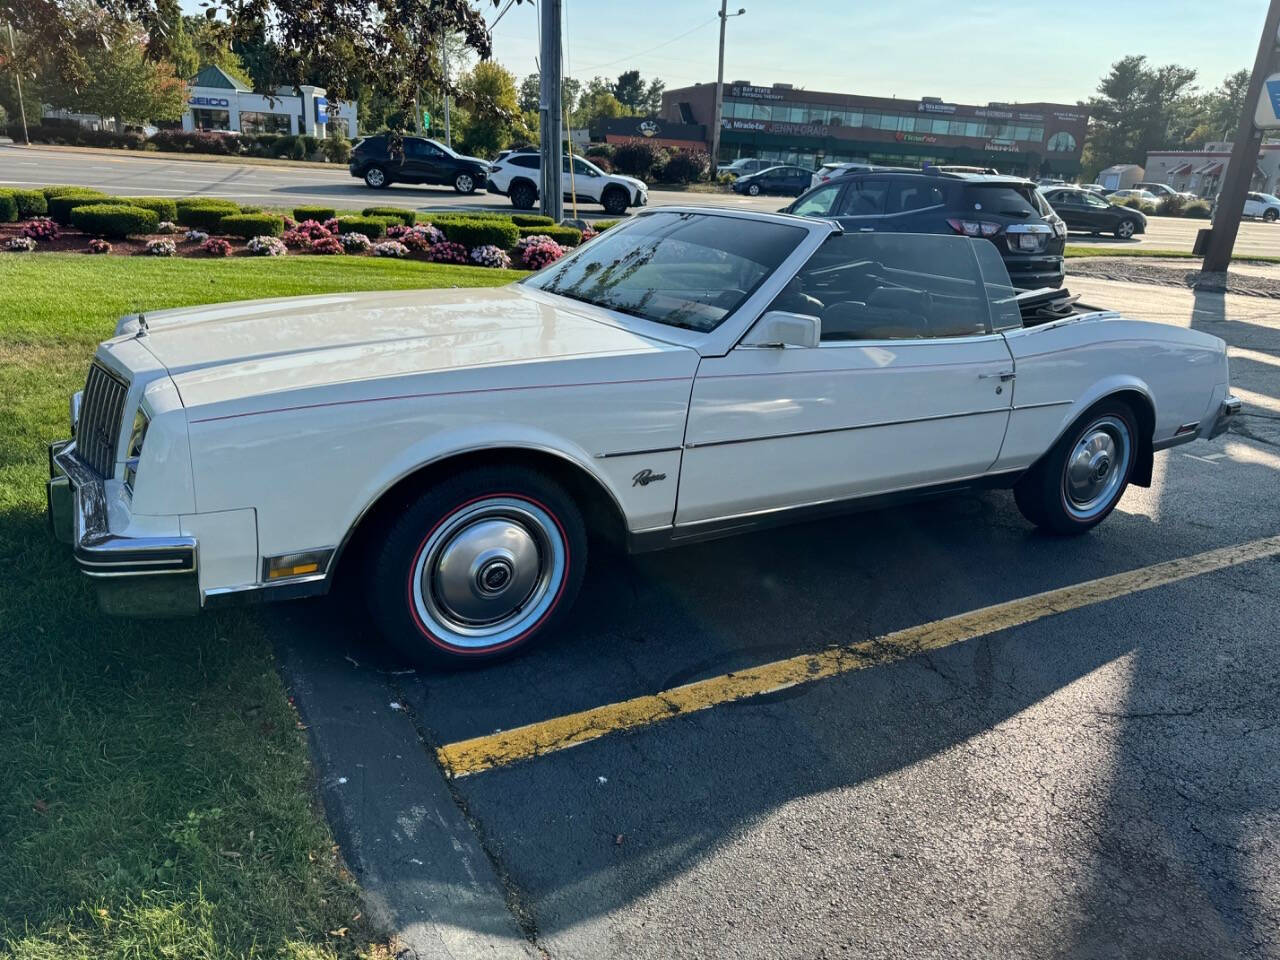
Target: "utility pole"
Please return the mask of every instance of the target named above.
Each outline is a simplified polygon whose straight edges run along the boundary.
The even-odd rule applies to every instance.
[[[23,132],[24,145],[30,146],[29,136],[21,83],[21,72],[17,61],[13,30],[10,22],[7,27],[15,78]]]
[[[1263,133],[1255,124],[1255,113],[1262,95],[1264,82],[1272,69],[1277,44],[1280,40],[1280,0],[1271,0],[1255,60],[1225,179],[1218,196],[1214,220],[1209,233],[1202,269],[1205,274],[1225,272],[1228,268],[1243,212],[1243,208],[1259,156]]]
[[[719,158],[723,110],[724,62],[726,28],[728,16],[741,16],[747,11],[742,7],[733,15],[727,14],[727,0],[721,0],[721,7],[718,15],[720,20],[717,82],[715,92],[711,155],[710,162],[711,173],[714,178]]]
[[[450,115],[451,101],[449,89],[448,39],[446,31],[442,26],[441,49],[443,78],[444,82],[444,117],[446,146],[451,147],[451,134]]]
[[[540,125],[541,159],[540,194],[542,215],[552,217],[558,224],[563,217],[563,187],[561,150],[562,130],[562,0],[541,0],[539,6],[541,18],[540,81]]]

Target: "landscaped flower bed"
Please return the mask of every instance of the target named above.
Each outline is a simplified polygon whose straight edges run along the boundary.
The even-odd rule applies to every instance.
[[[542,218],[482,211],[433,214],[420,221],[414,211],[368,207],[359,213],[322,207],[298,207],[288,216],[266,213],[224,198],[194,197],[185,198],[111,197],[86,187],[52,187],[27,191],[0,210],[0,216],[23,217],[0,224],[0,252],[74,252],[121,256],[137,255],[191,257],[317,255],[376,256],[507,269],[513,266],[534,270],[555,261],[580,240],[588,240],[617,221],[603,222],[583,232],[554,225]]]

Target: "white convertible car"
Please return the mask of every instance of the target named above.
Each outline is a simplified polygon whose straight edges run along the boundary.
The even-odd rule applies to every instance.
[[[590,534],[615,538],[634,550],[651,549],[956,487],[1006,487],[1030,522],[1056,533],[1081,533],[1104,519],[1131,484],[1149,485],[1155,451],[1222,432],[1236,410],[1223,340],[1197,331],[1071,308],[1060,292],[1017,294],[990,242],[958,236],[846,233],[829,221],[711,209],[668,208],[643,212],[533,276],[504,287],[328,295],[227,304],[126,317],[92,361],[85,389],[72,400],[73,439],[50,445],[49,519],[112,613],[139,614],[211,608],[227,602],[309,596],[351,581],[386,637],[414,658],[445,663],[500,657],[556,630],[581,585]]]

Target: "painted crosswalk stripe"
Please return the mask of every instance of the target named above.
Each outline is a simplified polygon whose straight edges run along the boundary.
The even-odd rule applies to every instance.
[[[1217,549],[1035,594],[889,633],[876,638],[782,660],[690,683],[682,686],[443,746],[436,751],[441,766],[451,777],[461,777],[583,744],[610,734],[640,728],[697,711],[866,668],[886,664],[1099,603],[1280,554],[1280,535]]]

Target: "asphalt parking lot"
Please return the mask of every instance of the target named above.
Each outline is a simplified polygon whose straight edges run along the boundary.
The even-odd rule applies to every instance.
[[[283,207],[324,202],[350,208],[387,204],[426,211],[445,209],[488,208],[511,210],[506,198],[482,192],[462,197],[449,187],[398,185],[374,192],[349,175],[345,167],[259,165],[217,162],[166,155],[0,145],[0,185],[19,186],[74,183],[122,194],[224,196],[243,202]],[[1207,225],[1204,221],[1152,216],[1145,234],[1126,241],[1073,233],[1069,242],[1081,245],[1191,251],[1197,231]],[[712,204],[767,211],[777,210],[791,201],[788,197],[766,196],[753,198],[731,193],[701,193],[655,190],[650,193],[650,205]],[[1280,256],[1280,224],[1245,221],[1235,247],[1238,254]],[[608,216],[595,204],[581,206],[578,214],[590,220]]]
[[[483,670],[435,675],[406,668],[329,601],[272,609],[286,677],[313,740],[327,809],[374,912],[396,929],[407,956],[676,957],[1280,957],[1280,666],[1280,498],[1280,325],[1269,300],[1080,280],[1086,300],[1225,336],[1245,414],[1226,436],[1159,454],[1152,489],[1131,489],[1115,514],[1088,537],[1060,541],[1032,532],[1004,492],[978,493],[638,557],[597,556],[569,629],[531,655]]]

